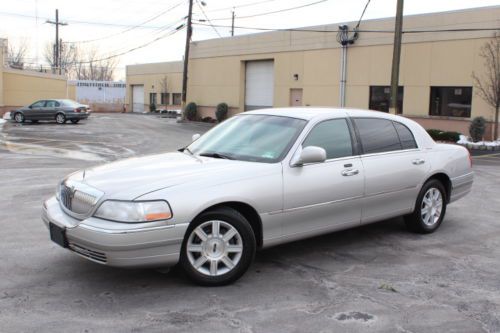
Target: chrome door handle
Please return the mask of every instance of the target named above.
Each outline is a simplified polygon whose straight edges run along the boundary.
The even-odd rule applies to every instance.
[[[411,162],[415,165],[420,165],[425,163],[425,160],[421,159],[416,159]]]
[[[344,176],[353,176],[358,174],[359,172],[359,170],[357,169],[346,169],[341,172],[341,174]]]

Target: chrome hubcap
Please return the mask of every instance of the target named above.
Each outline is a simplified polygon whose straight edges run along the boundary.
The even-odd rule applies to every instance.
[[[15,115],[15,119],[17,122],[21,122],[22,120],[22,115],[21,114],[17,114]]]
[[[227,273],[233,269],[239,262],[241,258],[243,249],[243,242],[240,234],[233,226],[223,221],[213,220],[215,221],[208,221],[195,228],[190,235],[187,242],[187,257],[192,267],[202,274],[209,276],[219,276]]]
[[[64,121],[64,117],[62,115],[58,115],[57,118],[57,122],[61,123],[62,122]]]
[[[434,188],[428,189],[423,198],[421,206],[421,216],[422,220],[427,226],[431,226],[438,222],[441,216],[443,205],[443,199],[441,193],[438,189]]]

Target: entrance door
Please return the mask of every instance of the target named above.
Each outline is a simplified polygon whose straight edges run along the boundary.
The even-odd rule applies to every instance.
[[[135,112],[144,112],[144,85],[132,85],[132,111]]]
[[[273,106],[274,88],[274,60],[262,60],[260,61],[247,61],[246,64],[245,89],[245,109],[246,111],[264,108],[269,108]]]
[[[303,89],[299,88],[301,89],[290,89],[290,106],[295,107],[304,105],[302,103],[302,101]]]

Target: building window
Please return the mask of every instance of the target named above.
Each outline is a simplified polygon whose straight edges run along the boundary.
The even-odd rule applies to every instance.
[[[170,94],[168,93],[161,93],[161,105],[169,105],[170,101]]]
[[[150,93],[150,105],[154,105],[152,104],[156,105],[157,103],[156,104],[157,100],[157,94],[155,93]]]
[[[369,109],[378,111],[389,112],[390,100],[390,90],[391,90],[389,86],[370,86],[370,90]],[[398,86],[398,92],[397,105],[399,113],[403,113],[403,107],[404,87]]]
[[[433,116],[466,117],[470,117],[471,113],[472,91],[472,87],[431,87],[430,109],[429,114]]]
[[[182,104],[181,97],[181,93],[173,93],[172,96],[173,101],[172,102],[173,105],[180,105]]]

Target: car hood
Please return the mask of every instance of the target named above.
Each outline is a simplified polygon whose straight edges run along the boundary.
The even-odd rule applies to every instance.
[[[70,175],[66,178],[71,181],[84,183],[103,192],[105,199],[132,200],[148,193],[171,187],[192,185],[196,183],[201,187],[212,186],[266,173],[271,164],[220,159],[204,157],[196,157],[180,152],[175,152],[127,159],[79,171]]]

